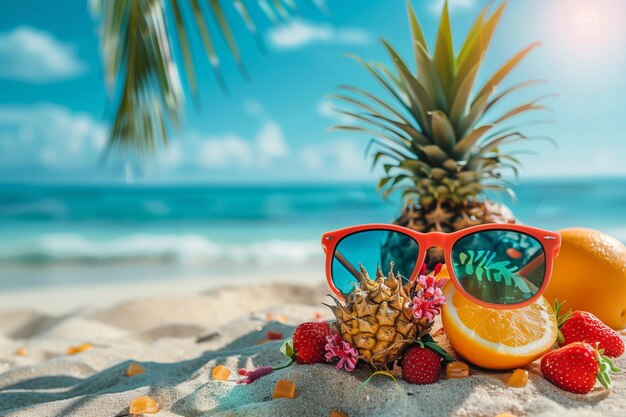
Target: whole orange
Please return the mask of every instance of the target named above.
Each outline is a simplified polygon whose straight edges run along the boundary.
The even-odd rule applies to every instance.
[[[550,283],[544,295],[551,303],[556,299],[561,302],[565,301],[564,309],[568,309],[588,311],[595,315],[606,324],[615,329],[621,329],[626,328],[626,246],[616,239],[601,232],[589,229],[579,228],[570,228],[561,230],[562,244],[559,255],[554,262],[554,268]]]

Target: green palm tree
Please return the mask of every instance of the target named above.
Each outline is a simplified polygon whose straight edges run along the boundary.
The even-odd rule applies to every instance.
[[[92,5],[93,12],[100,24],[101,45],[106,83],[115,106],[115,115],[108,142],[108,150],[138,151],[142,153],[154,151],[158,143],[167,144],[171,128],[179,127],[184,106],[184,90],[178,63],[175,57],[178,50],[182,58],[185,76],[191,94],[197,101],[198,91],[190,38],[198,36],[220,87],[225,93],[226,87],[221,71],[221,61],[228,53],[234,59],[242,74],[246,76],[232,23],[226,13],[225,5],[235,8],[246,27],[262,46],[256,15],[265,15],[273,25],[288,19],[296,9],[296,0],[202,0],[101,0],[93,0]],[[227,46],[227,54],[220,54],[216,44],[215,33],[220,33]],[[320,9],[326,9],[322,0],[303,0],[310,2]],[[247,3],[255,3],[262,13],[251,13]]]

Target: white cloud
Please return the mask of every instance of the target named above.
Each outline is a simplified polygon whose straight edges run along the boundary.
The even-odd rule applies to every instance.
[[[249,167],[252,162],[253,149],[251,144],[245,140],[233,134],[223,136],[204,138],[197,155],[197,162],[203,167],[220,168],[232,166]]]
[[[284,134],[280,126],[272,120],[265,120],[253,140],[248,140],[235,134],[207,137],[200,139],[200,143],[196,158],[199,165],[206,168],[214,168],[235,167],[248,168],[257,167],[268,168],[274,160],[286,157],[289,153],[289,148],[284,138]]]
[[[472,9],[475,5],[475,0],[448,0],[448,6],[451,11],[458,9]],[[440,14],[443,8],[445,0],[431,0],[429,7],[430,12],[436,14]]]
[[[320,172],[331,172],[335,179],[362,179],[367,178],[370,170],[370,160],[364,154],[364,145],[347,139],[336,139],[331,143],[327,142],[322,145],[308,146],[303,147],[299,153],[300,160],[305,168],[311,171]]]
[[[250,98],[245,101],[244,106],[247,113],[253,116],[259,116],[263,115],[265,111],[264,108],[261,103],[257,100],[253,98]]]
[[[0,136],[4,145],[12,150],[5,152],[0,152],[0,166],[14,166],[26,163],[34,163],[50,167],[69,167],[94,165],[106,141],[107,129],[105,124],[100,121],[93,119],[88,113],[74,112],[67,108],[56,104],[43,103],[32,105],[0,105]]]
[[[0,35],[0,78],[18,80],[36,83],[45,83],[75,77],[87,71],[87,66],[76,54],[73,46],[59,41],[50,33],[26,26],[21,26]]]
[[[184,151],[179,141],[169,143],[168,146],[163,149],[158,156],[160,164],[164,166],[173,168],[182,165],[186,159]]]
[[[367,31],[357,28],[336,28],[328,24],[310,22],[300,19],[294,19],[285,24],[271,29],[268,34],[269,43],[276,49],[281,50],[290,50],[321,43],[330,44],[338,44],[363,45],[371,42],[372,37]]]
[[[288,155],[288,148],[283,136],[283,132],[279,125],[272,121],[266,121],[263,125],[256,137],[256,145],[261,163],[266,164],[270,163],[272,159],[284,157]]]

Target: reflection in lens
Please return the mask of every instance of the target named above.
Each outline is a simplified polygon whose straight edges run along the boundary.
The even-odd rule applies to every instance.
[[[471,295],[483,301],[496,304],[514,304],[527,300],[536,294],[543,283],[545,276],[545,255],[543,247],[535,238],[520,232],[501,230],[492,230],[473,233],[458,240],[453,247],[452,256],[454,271],[462,287]]]
[[[359,262],[372,274],[369,278],[375,278],[373,271],[380,265],[385,274],[389,273],[390,263],[394,262],[394,271],[400,274],[408,280],[415,267],[418,256],[418,244],[410,237],[399,232],[380,230],[369,230],[348,235],[339,242],[333,255],[332,266],[332,276],[334,285],[343,293],[347,294],[353,290],[353,283],[358,283]]]

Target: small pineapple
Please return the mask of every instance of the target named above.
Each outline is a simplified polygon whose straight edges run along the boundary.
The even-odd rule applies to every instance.
[[[411,298],[417,290],[417,281],[409,282],[403,286],[401,274],[394,275],[392,261],[389,273],[386,279],[379,266],[376,273],[376,280],[371,280],[364,266],[360,265],[359,285],[354,283],[355,289],[347,296],[344,304],[333,296],[336,306],[329,306],[337,319],[336,330],[350,345],[358,350],[359,358],[369,364],[376,369],[389,369],[396,360],[400,358],[405,348],[421,336],[429,332],[433,322],[425,318],[415,319]]]

